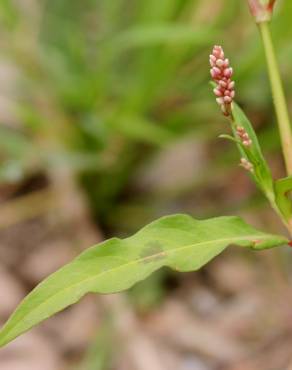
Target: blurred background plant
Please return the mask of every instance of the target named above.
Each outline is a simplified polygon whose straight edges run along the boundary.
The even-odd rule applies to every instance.
[[[88,246],[104,236],[127,235],[158,216],[175,212],[187,212],[198,218],[237,213],[272,232],[279,232],[281,225],[267,207],[265,201],[237,164],[239,159],[233,145],[217,139],[217,135],[228,131],[228,126],[218,111],[209,86],[208,56],[213,44],[223,44],[235,68],[237,99],[254,123],[265,153],[276,177],[283,175],[284,170],[263,53],[257,31],[249,13],[246,1],[230,0],[69,0],[2,0],[0,4],[0,186],[1,268],[10,273],[21,289],[28,290],[45,274],[57,267],[74,254],[79,245]],[[279,356],[281,339],[272,360],[262,356],[260,346],[255,362],[248,355],[259,338],[263,346],[268,346],[277,336],[286,338],[284,347],[290,348],[292,333],[277,321],[291,318],[287,312],[273,313],[264,319],[277,324],[278,332],[259,327],[249,336],[240,326],[241,309],[247,304],[239,304],[248,291],[239,289],[240,283],[249,288],[259,258],[254,256],[248,260],[239,253],[232,259],[227,252],[223,257],[199,274],[188,274],[181,278],[167,271],[162,271],[132,290],[129,302],[117,302],[131,317],[131,326],[137,335],[147,326],[152,336],[159,336],[152,327],[159,321],[159,311],[166,322],[170,311],[187,321],[200,333],[205,333],[208,344],[197,344],[194,333],[174,344],[175,369],[219,369],[224,363],[224,369],[274,369],[289,365],[289,352]],[[110,354],[115,350],[111,324],[101,314],[102,320],[97,340],[91,333],[80,347],[63,344],[67,365],[53,365],[47,369],[71,368],[81,361],[81,369],[140,369],[138,365],[113,364]],[[292,56],[291,27],[292,1],[279,1],[272,27],[290,106],[292,99],[292,75],[290,60]],[[264,271],[256,285],[264,302],[265,293],[285,299],[291,258],[285,249],[280,255],[264,252],[263,269],[271,268],[271,280],[279,282],[276,288],[263,293],[267,283]],[[235,297],[239,307],[229,339],[219,313],[229,296]],[[52,223],[59,226],[57,233],[71,237],[70,248],[58,247],[56,232],[51,236]],[[213,327],[204,327],[196,321],[201,313],[217,318]],[[143,338],[141,346],[149,356],[152,340]],[[170,369],[167,360],[171,356],[163,346],[165,362],[159,369]],[[196,315],[188,315],[184,311],[188,305],[196,306]],[[234,344],[233,340],[242,330],[244,344]],[[60,335],[55,328],[43,328],[52,336]],[[84,355],[90,337],[93,342],[88,354]],[[235,266],[234,270],[226,266],[224,256]],[[104,302],[96,306],[111,307],[117,303]],[[248,358],[241,368],[238,361],[243,355]],[[128,330],[118,329],[123,339]],[[216,351],[216,337],[220,344],[220,353]],[[254,289],[249,304],[259,292]],[[230,287],[230,279],[240,282]],[[4,362],[3,370],[13,369]],[[143,369],[156,369],[152,363]],[[169,330],[164,321],[162,332]],[[130,352],[129,357],[140,357]],[[58,224],[68,216],[66,223]],[[82,313],[76,315],[82,321]],[[107,333],[105,341],[101,333]]]

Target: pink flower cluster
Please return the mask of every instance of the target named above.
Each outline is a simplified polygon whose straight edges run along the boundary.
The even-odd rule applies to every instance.
[[[233,70],[229,64],[229,60],[225,58],[224,52],[221,46],[214,46],[212,53],[210,56],[210,62],[211,68],[210,72],[213,80],[215,81],[217,85],[214,91],[217,98],[216,100],[220,107],[224,115],[229,116],[231,112],[231,104],[235,96],[234,88],[235,84],[231,79],[233,74]]]
[[[253,172],[254,170],[254,168],[251,162],[250,162],[246,159],[245,158],[241,158],[240,162],[240,166],[241,166],[246,170],[250,172]]]
[[[236,128],[236,132],[243,145],[246,147],[250,147],[252,145],[252,141],[249,136],[249,135],[246,131],[244,127],[238,126]]]

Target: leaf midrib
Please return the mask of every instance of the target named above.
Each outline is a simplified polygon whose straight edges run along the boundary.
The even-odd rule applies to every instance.
[[[17,326],[20,320],[22,320],[36,310],[58,295],[79,285],[94,279],[101,276],[105,274],[133,264],[145,261],[148,259],[158,257],[166,254],[166,256],[178,251],[190,248],[197,246],[207,245],[216,242],[225,242],[229,244],[236,241],[252,241],[256,238],[260,238],[262,240],[269,239],[271,236],[260,234],[253,235],[242,237],[237,237],[218,239],[211,240],[194,244],[187,245],[182,247],[174,248],[170,250],[160,252],[147,257],[139,258],[129,262],[123,264],[115,268],[110,269],[101,272],[93,276],[87,278],[77,283],[73,284],[50,296],[33,309],[27,314],[19,318],[15,324],[9,329],[6,335],[7,336],[11,330]],[[4,326],[0,333],[0,337],[2,332],[6,330]],[[3,346],[5,344],[5,340],[4,342]]]

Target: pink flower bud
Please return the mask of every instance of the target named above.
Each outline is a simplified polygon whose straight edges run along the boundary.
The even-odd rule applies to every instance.
[[[229,90],[229,87],[227,83],[227,82],[223,80],[219,80],[218,83],[218,85],[225,89],[227,87],[227,85]]]
[[[224,70],[224,75],[226,78],[230,78],[232,76],[233,70],[232,68],[228,68]]]
[[[218,59],[216,62],[217,67],[222,68],[224,65],[224,61],[222,59]]]
[[[223,97],[219,97],[221,98],[217,98],[216,101],[218,104],[219,105],[224,105],[224,101]]]
[[[235,82],[233,81],[231,81],[228,85],[228,89],[231,90],[233,90],[235,86]]]
[[[220,46],[215,45],[213,49],[213,53],[212,53],[216,58],[217,59],[224,59],[224,53],[222,47]]]
[[[220,89],[216,88],[213,90],[215,95],[219,97],[220,97],[224,94],[223,93]]]
[[[252,143],[253,142],[249,139],[247,140],[243,140],[242,143],[245,147],[250,147]]]
[[[254,169],[252,163],[247,160],[248,159],[242,158],[241,158],[240,162],[240,166],[241,166],[248,171],[253,172]]]
[[[224,103],[231,104],[232,102],[232,98],[229,96],[225,96],[224,99]]]
[[[242,144],[246,147],[250,147],[252,145],[252,141],[249,136],[249,135],[246,131],[244,127],[238,126],[236,128],[237,137],[238,136]]]
[[[210,60],[215,63],[217,59],[212,53],[210,56]]]
[[[276,0],[248,0],[249,5],[251,12],[255,19],[257,23],[261,23],[263,22],[270,21],[272,17],[274,7]]]
[[[216,67],[213,67],[213,72],[214,70],[215,75],[220,76],[221,71],[220,68]]]
[[[229,67],[229,59],[225,59],[224,62],[224,66],[225,68]]]

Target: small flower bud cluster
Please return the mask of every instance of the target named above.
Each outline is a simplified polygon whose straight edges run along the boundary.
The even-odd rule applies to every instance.
[[[242,158],[241,158],[240,162],[240,166],[241,166],[248,171],[253,172],[253,168],[254,170],[252,163],[247,160],[248,159]]]
[[[276,0],[248,0],[249,5],[251,12],[255,19],[257,23],[261,23],[263,22],[270,21],[273,13],[274,6],[276,2]]]
[[[237,134],[242,143],[245,147],[250,147],[252,145],[252,141],[249,136],[249,135],[246,131],[244,127],[238,126],[237,125],[236,132]]]
[[[224,115],[229,116],[231,111],[231,104],[235,96],[234,88],[235,84],[231,79],[233,73],[233,69],[229,66],[229,60],[225,58],[224,52],[221,46],[214,46],[212,53],[210,56],[210,62],[211,68],[210,72],[213,80],[215,81],[217,85],[213,92],[217,98],[216,100],[220,107]]]

